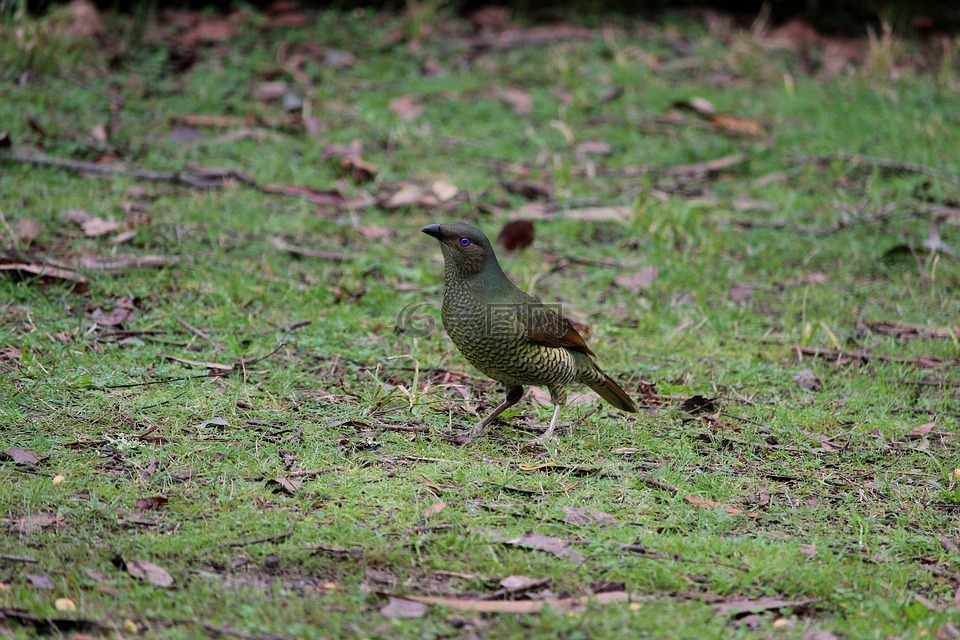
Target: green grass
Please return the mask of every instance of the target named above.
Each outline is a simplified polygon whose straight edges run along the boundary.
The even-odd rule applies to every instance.
[[[13,41],[1,41],[0,120],[17,150],[92,161],[109,148],[129,165],[172,172],[194,165],[242,170],[261,184],[338,185],[349,198],[388,192],[392,183],[449,180],[462,194],[437,208],[337,210],[235,184],[206,191],[121,177],[100,179],[3,160],[0,194],[3,239],[29,259],[126,254],[167,256],[170,266],[111,275],[89,270],[87,296],[33,280],[0,279],[0,449],[26,448],[43,458],[34,466],[0,462],[0,554],[37,560],[0,559],[0,608],[83,620],[146,638],[207,638],[205,623],[262,637],[797,638],[814,628],[849,638],[953,637],[958,529],[958,338],[895,339],[870,327],[877,320],[954,328],[960,315],[960,271],[954,258],[923,253],[899,259],[888,250],[927,238],[926,202],[956,206],[960,122],[956,117],[956,68],[891,75],[859,68],[835,77],[805,74],[791,53],[769,52],[745,35],[724,44],[686,21],[674,22],[679,34],[621,26],[586,40],[468,54],[460,22],[416,47],[383,47],[402,19],[375,22],[371,14],[321,13],[303,27],[262,33],[253,29],[200,51],[197,64],[182,74],[171,73],[164,46],[147,38],[108,68],[107,53],[49,35],[70,57],[26,56]],[[653,382],[662,398],[634,417],[589,400],[563,410],[561,435],[545,449],[527,443],[552,409],[526,400],[486,437],[463,447],[454,442],[500,399],[499,390],[465,364],[441,329],[425,335],[395,329],[412,304],[438,321],[443,269],[435,242],[417,231],[426,223],[466,219],[492,235],[525,204],[500,179],[546,184],[560,212],[536,225],[536,242],[524,252],[499,254],[514,281],[593,328],[589,342],[604,369],[636,397],[642,381]],[[470,597],[491,592],[510,574],[548,579],[553,596],[581,596],[607,581],[650,600],[528,615],[477,614],[432,607],[422,619],[381,617],[382,593]],[[277,74],[298,92],[322,126],[318,137],[304,135],[279,106],[253,100],[254,85]],[[756,120],[770,135],[756,139],[728,135],[687,113],[670,120],[671,104],[695,96],[710,99],[720,112]],[[356,54],[356,66],[333,70],[310,58],[298,85],[276,63],[282,43],[312,42]],[[175,118],[188,114],[253,116],[261,136],[225,142],[227,130],[201,129],[202,141],[171,138]],[[134,239],[116,247],[59,219],[69,208],[136,223]],[[324,149],[357,140],[379,172],[375,182],[353,186]],[[738,620],[715,613],[718,602],[766,595],[813,604]],[[495,542],[491,531],[512,538],[531,532],[575,541],[583,562]],[[745,162],[708,179],[663,178],[659,170],[736,153]],[[931,167],[952,179],[808,157],[859,154]],[[117,557],[155,562],[176,579],[170,590],[133,578],[117,565]],[[110,91],[124,97],[119,129],[108,145],[82,141],[92,127],[108,120]],[[123,295],[136,300],[126,334],[92,321]],[[629,205],[632,215],[594,223],[563,215],[564,208]],[[346,253],[343,262],[293,256],[269,242],[278,235],[300,246]],[[530,93],[535,109],[518,115],[491,91],[508,85]],[[679,402],[695,394],[718,398],[720,415],[689,417]],[[568,524],[564,506],[606,511],[619,524]],[[409,123],[387,110],[390,100],[410,93],[427,108]],[[658,274],[649,290],[632,292],[613,281],[650,265]],[[577,143],[607,142],[594,176],[574,154]],[[799,356],[795,346],[869,354],[861,361]],[[218,378],[170,358],[243,365]],[[21,216],[41,223],[33,246],[13,236]],[[29,638],[32,627],[0,618],[4,635]],[[802,390],[794,378],[806,369],[821,380],[820,391]],[[756,288],[748,301],[731,302],[728,290],[741,285]],[[943,242],[960,249],[957,225],[943,224]],[[166,497],[163,508],[138,511],[138,498]],[[292,495],[269,482],[283,477],[303,482]],[[37,589],[26,575],[45,574],[54,588]],[[76,613],[54,611],[62,596],[76,603]],[[363,234],[373,224],[389,231],[385,240]],[[428,61],[444,72],[435,78],[420,73]],[[609,103],[599,99],[616,86],[623,94]],[[718,502],[716,509],[696,505],[688,497]],[[38,513],[59,519],[30,527]]]

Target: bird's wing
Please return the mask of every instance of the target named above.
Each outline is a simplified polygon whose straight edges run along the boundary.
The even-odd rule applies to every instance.
[[[550,347],[561,348],[566,348],[585,353],[591,356],[595,355],[589,348],[582,337],[566,319],[552,309],[536,301],[526,307],[526,316],[523,320],[526,326],[528,339],[535,343]]]

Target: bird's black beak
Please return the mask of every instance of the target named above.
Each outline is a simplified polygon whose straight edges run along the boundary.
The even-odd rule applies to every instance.
[[[420,231],[435,238],[439,239],[443,236],[439,224],[431,224],[422,228]]]

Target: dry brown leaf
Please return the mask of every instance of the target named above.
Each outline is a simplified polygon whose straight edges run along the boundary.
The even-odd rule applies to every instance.
[[[15,279],[22,280],[32,277],[36,277],[41,285],[56,283],[63,284],[69,284],[72,290],[80,295],[89,291],[86,279],[74,271],[45,264],[36,264],[14,263],[8,264],[0,263],[0,271],[9,272]]]
[[[756,518],[759,514],[756,512],[743,510],[730,505],[724,505],[715,501],[694,496],[686,496],[686,501],[697,506],[705,508],[721,508],[731,515],[741,514],[747,517]]]
[[[118,326],[124,324],[130,317],[134,310],[134,299],[130,297],[120,297],[115,300],[113,308],[109,313],[106,313],[99,307],[93,311],[92,316],[95,323],[102,326]]]
[[[512,107],[517,114],[528,114],[532,112],[534,107],[534,102],[532,96],[523,90],[512,87],[503,88],[498,91],[498,97]]]
[[[658,271],[656,267],[648,266],[640,269],[631,275],[617,276],[614,279],[614,284],[627,290],[636,293],[650,289],[657,277]]]
[[[526,220],[515,220],[505,224],[499,233],[496,241],[508,251],[512,251],[525,248],[531,245],[534,240],[535,232],[533,222]]]
[[[153,497],[141,498],[136,499],[135,504],[136,508],[140,511],[154,510],[162,508],[167,504],[168,500],[165,496],[154,496]]]
[[[611,148],[609,144],[603,142],[591,141],[587,141],[579,144],[575,149],[575,154],[578,158],[583,159],[592,154],[601,155],[607,155],[611,153]]]
[[[572,560],[579,563],[585,559],[580,553],[570,547],[567,541],[560,538],[536,534],[526,534],[518,537],[502,540],[503,544],[539,550],[550,553],[558,557]]]
[[[745,163],[747,158],[744,154],[732,154],[710,160],[680,165],[676,165],[666,168],[661,172],[665,175],[677,178],[689,179],[713,176],[723,171]]]
[[[282,493],[288,495],[296,495],[302,487],[302,482],[297,480],[282,477],[275,479],[271,479],[266,482],[267,487],[276,493]]]
[[[799,546],[799,552],[805,557],[809,559],[813,559],[817,554],[817,548],[815,543],[808,544],[804,544]]]
[[[441,202],[445,202],[455,197],[459,194],[459,189],[453,184],[446,180],[435,180],[431,186],[431,193]]]
[[[380,609],[380,614],[387,618],[401,618],[406,619],[423,617],[427,612],[427,607],[423,603],[402,597],[388,596],[388,603]]]
[[[440,501],[432,504],[426,507],[422,512],[422,516],[425,518],[435,515],[444,509],[446,505],[445,502]]]
[[[403,185],[400,189],[383,200],[382,205],[388,209],[395,209],[416,204],[421,204],[425,195],[424,191],[420,186],[408,183]]]
[[[751,297],[756,288],[751,286],[743,285],[733,285],[728,290],[728,298],[731,302],[740,303],[748,301]]]
[[[235,34],[235,29],[229,19],[222,17],[212,17],[202,19],[192,28],[179,35],[175,40],[180,44],[188,47],[192,47],[204,42],[222,42],[233,38]]]
[[[94,3],[87,0],[73,0],[66,6],[70,16],[70,25],[68,29],[70,34],[79,38],[91,38],[100,35],[103,31],[100,16],[97,8]]]
[[[270,193],[274,193],[303,198],[316,204],[331,206],[336,206],[343,205],[345,201],[344,197],[338,189],[319,189],[307,186],[299,185],[287,185],[265,184],[260,187],[263,192]]]
[[[623,591],[611,591],[581,597],[539,600],[489,600],[463,599],[433,596],[396,596],[398,597],[429,605],[441,606],[456,610],[478,613],[527,614],[537,613],[548,607],[558,611],[565,611],[592,604],[601,605],[629,602],[638,602],[651,598],[647,596],[640,596]]]
[[[341,157],[340,162],[340,167],[346,171],[350,176],[354,184],[362,184],[373,180],[377,174],[379,170],[377,166],[362,159],[359,154],[349,154]]]
[[[806,368],[797,373],[794,377],[795,383],[800,387],[809,391],[816,392],[822,390],[822,383],[818,376],[814,373],[812,369]]]
[[[32,588],[44,590],[51,590],[55,588],[53,581],[45,574],[26,574],[25,576]]]
[[[58,514],[37,513],[21,516],[17,516],[13,518],[13,530],[18,533],[25,534],[30,533],[53,526],[59,526],[65,523],[64,517]]]
[[[717,114],[710,117],[710,121],[715,127],[723,132],[731,135],[748,137],[753,138],[761,138],[766,137],[767,133],[762,125],[756,121],[742,116],[723,114]]]
[[[775,597],[761,597],[756,599],[738,598],[716,604],[715,606],[717,614],[723,616],[740,617],[747,614],[787,608],[794,609],[806,607],[818,600],[814,599],[794,600],[787,600]]]
[[[502,181],[502,185],[506,191],[522,197],[528,200],[550,200],[551,194],[547,187],[537,183],[521,180],[515,180],[513,181]]]
[[[262,102],[270,102],[282,99],[289,92],[289,85],[285,82],[279,81],[259,82],[253,89],[253,98]]]
[[[121,224],[116,221],[106,221],[89,212],[82,210],[67,210],[61,214],[61,219],[75,224],[81,228],[86,236],[91,237],[96,237],[117,231],[121,228]]]
[[[21,217],[17,219],[14,230],[16,239],[29,245],[39,237],[42,231],[41,226],[36,220],[30,217]]]
[[[592,524],[599,524],[605,526],[614,526],[618,524],[617,519],[611,514],[596,510],[567,506],[563,506],[562,510],[565,515],[564,520],[565,523],[579,526],[586,526]]]
[[[414,95],[405,95],[391,100],[388,105],[389,111],[400,117],[402,120],[411,121],[417,119],[423,112],[425,107],[418,103],[418,97]]]
[[[18,464],[35,465],[39,463],[39,458],[35,451],[30,450],[17,447],[7,449],[5,452],[0,452],[0,459],[6,458],[13,462]]]
[[[532,578],[527,576],[515,575],[510,575],[500,581],[500,586],[504,589],[511,593],[516,593],[526,591],[546,585],[550,582],[550,578]]]
[[[155,586],[163,588],[171,587],[174,583],[173,577],[165,570],[159,566],[148,561],[137,559],[132,559],[128,560],[119,556],[115,563],[125,568],[129,575],[136,578],[148,581]]]

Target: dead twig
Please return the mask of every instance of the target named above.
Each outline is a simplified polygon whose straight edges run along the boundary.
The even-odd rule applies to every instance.
[[[241,547],[264,543],[285,540],[293,535],[295,528],[295,523],[291,523],[288,529],[281,533],[245,541],[226,542],[220,545],[221,548]]]
[[[121,175],[152,182],[166,182],[204,190],[222,188],[227,180],[231,178],[252,186],[257,186],[253,180],[240,172],[227,170],[198,170],[171,172],[156,171],[109,164],[104,164],[38,155],[29,155],[14,151],[0,154],[0,161],[10,161],[39,166],[54,167],[77,173],[111,176]]]
[[[30,563],[38,563],[39,561],[33,558],[8,554],[0,554],[0,560],[3,560],[11,562]]]
[[[915,173],[943,180],[956,186],[960,186],[960,179],[954,175],[941,171],[920,164],[855,154],[837,154],[831,155],[804,156],[790,160],[791,164],[823,164],[838,161],[848,164],[855,168],[862,166],[870,167],[898,173]]]

